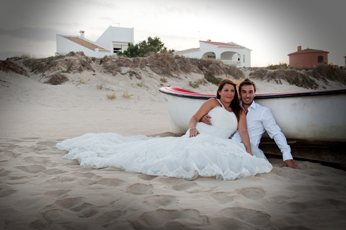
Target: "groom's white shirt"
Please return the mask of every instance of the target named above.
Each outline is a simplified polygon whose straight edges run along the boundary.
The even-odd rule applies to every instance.
[[[274,139],[277,145],[281,151],[283,155],[283,161],[293,159],[290,146],[287,143],[286,137],[284,135],[281,131],[280,127],[276,124],[275,120],[269,108],[262,106],[258,104],[254,100],[249,108],[248,107],[248,112],[246,116],[248,132],[251,143],[256,145],[258,148],[262,135],[266,130],[270,138]],[[239,142],[242,142],[241,138],[238,131],[230,138]]]

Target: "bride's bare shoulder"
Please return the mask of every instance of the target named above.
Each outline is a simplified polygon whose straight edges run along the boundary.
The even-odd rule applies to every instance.
[[[216,98],[211,98],[207,100],[207,103],[211,105],[215,105],[215,106],[219,105],[219,103]]]

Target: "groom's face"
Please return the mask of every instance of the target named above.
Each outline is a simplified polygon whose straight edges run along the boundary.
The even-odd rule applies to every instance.
[[[251,105],[254,99],[255,95],[255,91],[253,85],[243,85],[240,90],[240,98],[242,102],[242,104],[247,105]]]

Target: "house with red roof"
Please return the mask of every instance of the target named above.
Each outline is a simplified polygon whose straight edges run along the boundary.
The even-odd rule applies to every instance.
[[[303,50],[301,46],[297,46],[297,51],[292,53],[288,54],[289,58],[289,65],[292,66],[302,67],[309,68],[313,67],[314,65],[321,64],[328,64],[328,54],[329,52],[321,50],[312,49],[308,48]]]
[[[215,59],[220,60],[224,63],[230,65],[234,65],[238,67],[251,67],[251,49],[245,47],[240,45],[233,42],[228,43],[211,41],[212,40],[203,41],[199,40],[199,48],[195,48],[178,51],[174,52],[174,54],[192,58]]]
[[[56,34],[56,55],[60,55],[67,54],[72,51],[77,52],[82,51],[86,56],[97,57],[99,58],[108,55],[116,54],[119,51],[123,51],[127,49],[128,43],[133,44],[134,42],[134,28],[129,28],[117,27],[109,26],[103,34],[94,42],[85,38],[84,35],[85,31],[80,31],[79,36],[64,35]]]

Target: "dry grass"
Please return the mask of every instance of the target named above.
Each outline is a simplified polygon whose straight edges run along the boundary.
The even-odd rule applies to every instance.
[[[281,64],[274,66],[269,66],[266,68],[258,68],[254,71],[250,73],[250,77],[269,81],[274,81],[278,84],[282,84],[281,80],[286,80],[289,84],[304,88],[317,89],[319,86],[316,80],[323,81],[323,83],[328,85],[328,80],[338,82],[346,86],[346,71],[341,69],[334,68],[333,66],[324,64],[317,65],[312,68],[307,68],[291,67],[286,64]]]
[[[58,73],[57,73],[47,76],[48,80],[43,83],[47,83],[53,85],[59,85],[69,80],[68,79],[64,74]]]
[[[34,58],[23,59],[23,63],[26,67],[30,68],[30,71],[36,74],[43,74],[47,72],[54,72],[59,71],[63,73],[80,73],[84,71],[91,71],[95,72],[91,65],[91,60],[89,57],[85,56],[83,52],[79,52],[75,53],[71,52],[67,55],[52,56],[47,58],[42,58],[38,59]]]
[[[200,84],[205,85],[207,82],[207,80],[203,78],[201,79],[197,79],[199,80],[192,82],[193,81],[189,81],[189,86],[191,86],[193,88],[198,88]]]
[[[12,72],[14,72],[18,74],[23,75],[27,77],[29,77],[28,73],[20,66],[16,64],[11,61],[8,60],[4,61],[0,60],[0,71],[2,71],[7,73]]]
[[[289,66],[283,62],[278,65],[271,65],[265,68],[256,67],[254,68],[239,68],[233,65],[225,65],[220,60],[187,58],[183,56],[175,56],[171,53],[153,53],[146,57],[137,57],[131,58],[124,56],[106,56],[102,58],[88,57],[80,52],[70,52],[70,54],[38,59],[27,56],[9,58],[7,61],[1,61],[0,66],[2,71],[10,71],[29,76],[24,69],[18,65],[23,64],[36,74],[52,74],[57,72],[64,73],[80,73],[84,71],[95,71],[93,66],[98,68],[101,72],[108,73],[115,76],[119,73],[123,75],[128,75],[131,79],[134,77],[141,80],[142,78],[140,72],[150,70],[161,76],[161,84],[167,82],[167,78],[174,77],[179,77],[183,74],[195,73],[202,74],[207,81],[217,85],[223,77],[228,77],[242,80],[245,76],[243,70],[251,70],[250,76],[254,78],[270,81],[274,81],[278,84],[282,84],[282,80],[286,81],[293,85],[301,87],[315,89],[319,87],[317,81],[323,81],[324,85],[328,84],[328,80],[340,82],[341,84],[346,85],[346,74],[345,70],[337,69],[329,65],[319,65],[309,69]],[[121,71],[123,67],[131,69],[125,73]],[[190,86],[197,86],[198,82],[191,82]]]
[[[117,98],[116,97],[115,93],[111,94],[107,94],[107,99],[113,100]]]
[[[124,98],[131,98],[129,97],[133,96],[133,94],[129,94],[127,90],[126,90],[123,95]]]
[[[319,88],[317,82],[306,74],[302,72],[290,69],[278,69],[271,71],[266,70],[268,69],[260,69],[250,73],[250,77],[257,79],[265,80],[270,81],[274,81],[278,84],[282,84],[281,80],[286,80],[289,84],[298,86],[299,87],[315,89]]]

